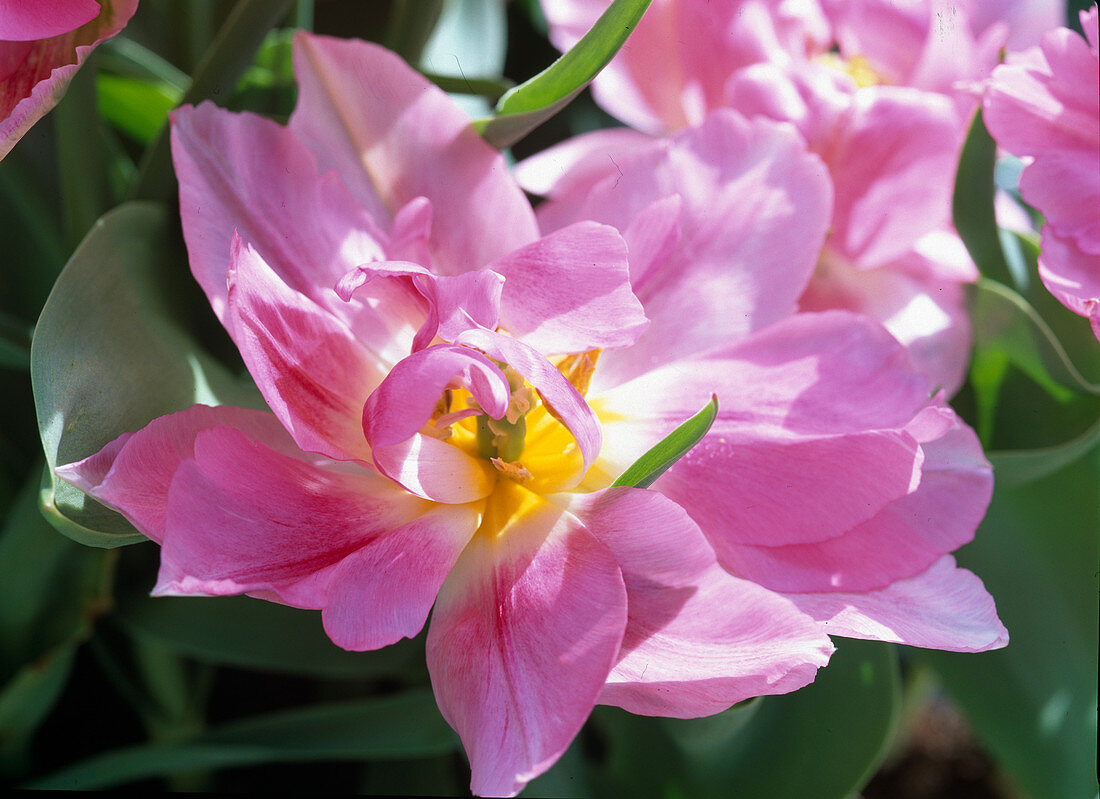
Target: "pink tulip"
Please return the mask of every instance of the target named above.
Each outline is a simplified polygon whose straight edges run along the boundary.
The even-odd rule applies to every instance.
[[[978,274],[950,225],[951,189],[963,136],[976,100],[968,93],[962,99],[891,82],[866,53],[844,50],[846,31],[889,31],[900,15],[913,26],[913,17],[934,16],[928,3],[907,4],[907,16],[881,9],[869,0],[866,15],[847,15],[847,5],[812,1],[751,0],[747,3],[712,3],[699,0],[656,0],[618,57],[596,80],[595,97],[609,111],[642,131],[662,135],[699,123],[719,107],[794,124],[829,168],[836,196],[831,232],[801,304],[804,310],[846,309],[875,318],[908,348],[915,367],[952,395],[964,381],[970,346],[970,331],[962,283],[974,281]],[[554,42],[563,48],[575,40],[606,5],[602,0],[544,0]],[[561,186],[555,192],[560,207],[576,207],[583,186],[572,196]],[[980,70],[969,62],[957,74],[980,78]],[[844,59],[828,51],[839,39]],[[603,147],[598,137],[576,147]],[[932,63],[943,64],[945,55],[938,52]],[[952,80],[935,86],[951,90]],[[914,33],[911,50],[920,43]],[[606,168],[607,158],[594,160]]]
[[[1100,179],[1100,44],[1096,7],[1080,15],[1085,39],[1064,27],[1048,32],[1040,46],[1014,57],[993,72],[984,101],[986,125],[1001,147],[1027,160],[1019,181],[1022,197],[1045,216],[1038,270],[1044,285],[1069,309],[1090,319],[1093,330],[1100,339]]]
[[[446,96],[381,47],[302,34],[294,40],[300,103],[287,126],[205,105],[174,112],[172,133],[184,231],[193,270],[272,411],[199,406],[155,420],[58,473],[123,515],[162,547],[156,594],[248,594],[320,612],[327,633],[340,647],[368,651],[419,633],[431,611],[426,657],[439,708],[465,744],[475,794],[512,795],[561,756],[597,702],[643,714],[691,717],[715,713],[747,697],[791,691],[808,683],[832,651],[824,618],[845,631],[959,649],[1000,647],[1006,639],[985,589],[945,555],[970,535],[988,500],[991,475],[971,435],[906,367],[904,353],[887,335],[848,313],[790,315],[830,218],[828,180],[791,132],[718,121],[696,154],[752,142],[746,155],[698,193],[642,201],[633,228],[581,221],[540,238],[532,211],[499,154],[480,139]],[[809,567],[794,598],[765,587],[774,568],[765,562],[736,577],[718,564],[714,541],[780,555],[789,546],[859,550],[832,589]],[[624,468],[716,393],[723,410],[698,452],[664,475],[662,491],[609,487]],[[699,225],[680,207],[724,186],[722,213]],[[681,235],[698,243],[697,258],[669,260]],[[864,564],[880,529],[887,546]],[[901,545],[914,520],[933,519]],[[916,612],[911,597],[926,593],[929,601]]]
[[[136,10],[138,0],[104,0],[100,3],[89,0],[0,0],[0,160],[4,157],[27,131],[59,101],[77,69],[98,43],[117,34],[125,25]]]

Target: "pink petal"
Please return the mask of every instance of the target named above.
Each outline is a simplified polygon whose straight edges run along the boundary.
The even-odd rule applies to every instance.
[[[1008,633],[998,618],[993,600],[978,577],[964,569],[957,568],[953,557],[945,555],[924,572],[912,578],[900,580],[881,590],[859,593],[791,594],[791,598],[798,607],[818,620],[830,634],[856,638],[886,641],[914,646],[964,652],[977,652],[1000,648],[1008,644]]]
[[[641,305],[631,290],[626,248],[621,236],[612,228],[591,222],[581,222],[549,235],[510,254],[492,264],[490,268],[505,278],[501,303],[501,323],[509,332],[543,353],[576,353],[593,349],[625,347],[633,344],[647,324]]]
[[[471,329],[461,335],[456,342],[476,349],[497,360],[505,362],[521,374],[538,392],[542,399],[569,430],[576,441],[583,457],[583,471],[575,476],[578,482],[600,453],[602,438],[599,419],[576,389],[545,357],[523,342],[505,335],[482,329]],[[562,490],[573,486],[561,486]]]
[[[143,533],[159,543],[165,536],[165,510],[171,480],[181,462],[194,456],[194,440],[201,431],[218,427],[230,427],[282,454],[302,458],[310,457],[300,451],[277,419],[270,413],[231,407],[211,407],[196,405],[189,409],[155,419],[139,432],[124,434],[97,453],[81,461],[57,467],[57,474],[100,501],[121,513]]]
[[[513,795],[556,761],[579,731],[597,699],[618,652],[627,618],[627,596],[613,556],[564,510],[510,482],[506,491],[494,495],[485,515],[501,514],[508,520],[503,526],[483,529],[472,539],[439,594],[427,638],[427,661],[436,698],[443,715],[460,736],[471,763],[473,794],[496,796]]]
[[[942,96],[900,87],[870,87],[856,93],[850,115],[825,157],[837,192],[829,245],[863,267],[877,266],[905,254],[925,233],[944,228],[950,218],[951,191],[963,132],[951,103]]]
[[[374,305],[341,302],[332,288],[350,269],[366,262],[387,259],[386,236],[371,217],[360,209],[335,174],[320,176],[312,155],[287,129],[252,114],[232,114],[206,103],[196,108],[182,108],[172,113],[173,158],[180,183],[181,215],[193,273],[207,295],[216,314],[224,323],[227,291],[226,279],[234,230],[249,243],[290,288],[336,316],[384,361],[392,364],[408,353],[414,332],[426,315],[421,298],[409,287],[397,283],[377,289]]]
[[[295,39],[295,67],[299,85],[299,103],[290,120],[290,129],[313,153],[323,172],[335,168],[359,204],[387,227],[393,214],[412,199],[425,196],[434,207],[429,248],[437,274],[455,274],[481,267],[538,237],[530,204],[508,173],[503,156],[486,143],[469,124],[469,120],[445,94],[407,66],[398,56],[376,45],[360,41],[340,40],[299,32]]]
[[[627,591],[628,621],[619,658],[598,701],[616,705],[634,713],[688,718],[713,714],[751,696],[789,692],[813,680],[817,668],[824,665],[833,649],[826,635],[788,601],[753,584],[729,575],[717,565],[713,552],[696,525],[681,508],[657,492],[622,488],[571,497],[567,506],[596,538],[608,547],[621,567]]]
[[[270,407],[304,450],[321,453],[338,460],[357,459],[369,463],[370,451],[361,426],[363,403],[385,376],[384,366],[358,341],[337,317],[286,285],[251,246],[235,236],[229,280],[227,320],[245,363]]]
[[[4,157],[25,133],[59,101],[76,71],[98,43],[117,34],[127,23],[136,10],[138,0],[115,0],[97,17],[93,12],[83,25],[79,20],[89,13],[95,4],[80,0],[69,0],[61,10],[55,1],[47,12],[40,2],[23,2],[7,0],[2,5],[0,28],[0,160]],[[48,26],[42,30],[39,23]],[[38,31],[44,36],[32,35]]]
[[[1043,230],[1039,263],[1039,275],[1047,289],[1068,308],[1078,314],[1090,319],[1093,331],[1100,339],[1100,255],[1084,253],[1071,241],[1060,238],[1047,227]]]
[[[647,254],[631,252],[633,287],[651,324],[633,348],[604,353],[599,377],[607,383],[626,380],[662,364],[718,346],[789,315],[810,276],[825,233],[829,211],[829,183],[820,160],[808,154],[796,133],[765,120],[747,121],[732,112],[712,112],[703,125],[683,132],[669,142],[656,142],[648,151],[633,153],[618,163],[619,171],[598,183],[575,213],[631,233],[633,247],[645,241],[632,226],[639,215],[656,213],[654,203],[674,195],[680,196],[679,238],[675,248],[662,264],[655,264]],[[674,222],[661,222],[664,237]],[[636,272],[644,262],[644,276]]]
[[[24,0],[4,0],[0,5],[0,41],[28,41],[47,38],[66,33],[87,23],[100,14],[100,5],[92,0],[57,0],[29,3]]]
[[[160,572],[154,593],[223,595],[249,592],[273,596],[293,606],[326,609],[329,623],[343,644],[387,643],[417,630],[426,616],[436,589],[476,524],[476,511],[469,508],[440,508],[408,494],[383,477],[330,464],[316,465],[282,455],[228,427],[203,430],[195,438],[193,458],[180,463],[169,490]],[[411,574],[399,564],[394,574],[374,574],[379,585],[347,586],[347,579],[372,579],[363,572],[363,562],[392,563],[393,550],[419,531],[425,538],[419,549],[426,557],[424,572]],[[375,618],[352,621],[348,609],[336,606],[355,597],[368,595],[382,602]],[[401,541],[386,541],[389,535],[398,535]],[[368,551],[380,545],[379,554]]]
[[[678,362],[591,399],[604,415],[605,444],[601,456],[621,470],[705,404],[713,392],[719,396],[719,415],[705,439],[654,485],[690,512],[717,548],[744,541],[765,545],[829,540],[868,519],[891,502],[913,490],[920,475],[921,455],[915,439],[903,428],[927,401],[927,383],[909,370],[904,351],[886,332],[861,318],[837,312],[819,315],[801,314],[708,357]]]
[[[910,426],[910,432],[920,440],[924,459],[919,487],[913,492],[884,507],[870,519],[834,539],[804,545],[784,546],[740,546],[725,539],[719,548],[720,559],[726,568],[773,590],[787,592],[862,591],[881,589],[900,579],[912,577],[934,564],[940,557],[970,541],[984,514],[992,493],[993,474],[974,433],[960,422],[948,408],[933,405],[921,412]]]
[[[510,395],[507,378],[495,364],[474,349],[452,345],[436,345],[415,353],[398,363],[368,399],[363,410],[362,425],[373,451],[374,462],[381,471],[416,494],[439,502],[463,503],[488,495],[494,484],[493,470],[488,462],[471,456],[452,444],[418,433],[427,425],[445,389],[462,387],[468,389],[487,414],[498,419],[505,415]]]

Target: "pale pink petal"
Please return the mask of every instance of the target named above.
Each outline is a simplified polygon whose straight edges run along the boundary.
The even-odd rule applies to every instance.
[[[914,369],[951,395],[963,384],[970,359],[971,331],[965,293],[957,278],[961,269],[948,262],[934,261],[915,251],[876,269],[861,270],[826,248],[808,289],[799,302],[800,311],[848,310],[865,315],[881,323],[907,350]],[[945,271],[956,273],[946,280],[938,275]]]
[[[510,333],[543,353],[577,353],[593,349],[626,347],[634,343],[647,324],[641,305],[632,292],[625,242],[614,228],[592,222],[581,222],[546,236],[494,262],[489,268],[505,278],[501,300],[501,325]]]
[[[300,31],[294,39],[295,67],[299,85],[299,103],[290,120],[290,131],[311,150],[323,170],[335,169],[360,205],[386,226],[401,207],[417,197],[426,197],[432,204],[431,236],[428,245],[437,274],[455,274],[479,268],[538,237],[531,206],[509,174],[503,157],[475,132],[463,112],[440,90],[410,68],[398,56],[372,43],[315,36]]]
[[[878,266],[909,251],[923,234],[944,228],[950,219],[951,194],[963,132],[950,102],[942,96],[900,87],[871,87],[856,93],[850,113],[828,153],[823,153],[834,182],[836,197],[829,245],[862,267]]]
[[[540,151],[516,165],[513,174],[518,183],[528,192],[546,197],[583,196],[598,180],[615,171],[615,162],[622,156],[636,149],[643,149],[652,145],[652,137],[631,129],[618,127],[597,130],[584,133]],[[557,229],[559,225],[547,226],[542,218],[542,209],[540,205],[540,227],[544,233]]]
[[[477,349],[494,359],[505,362],[522,375],[538,392],[542,399],[569,430],[576,441],[583,458],[583,471],[576,475],[577,482],[594,461],[601,450],[602,438],[599,419],[574,386],[541,354],[523,342],[505,335],[482,329],[471,329],[461,335],[456,342]]]
[[[71,31],[92,20],[100,13],[100,5],[92,0],[60,0],[29,2],[25,0],[1,0],[0,5],[0,41],[28,41],[56,36]]]
[[[436,345],[415,353],[398,363],[368,399],[362,412],[362,427],[371,446],[375,465],[385,474],[419,496],[447,503],[464,503],[487,495],[494,485],[493,470],[488,462],[474,457],[445,441],[418,433],[428,422],[447,388],[467,388],[489,416],[499,419],[505,415],[510,395],[508,380],[495,364],[474,349],[452,345]]]
[[[1091,153],[1077,150],[1042,154],[1024,168],[1020,178],[1020,192],[1025,201],[1043,213],[1047,228],[1060,237],[1072,239],[1083,252],[1100,257],[1100,180],[1100,127],[1099,123],[1096,127],[1097,140]]]
[[[1047,227],[1042,234],[1041,250],[1038,264],[1040,277],[1048,290],[1070,310],[1089,319],[1094,332],[1100,339],[1100,256],[1083,253],[1073,242],[1060,238]]]
[[[998,618],[993,600],[978,577],[964,569],[957,568],[953,557],[945,555],[919,575],[896,582],[881,590],[857,593],[789,594],[798,607],[819,621],[828,634],[961,652],[977,652],[1000,648],[1008,644],[1008,633]]]
[[[165,510],[171,480],[181,462],[194,456],[194,440],[200,431],[216,427],[230,427],[240,431],[250,438],[285,455],[307,459],[307,455],[301,452],[276,418],[270,413],[231,407],[211,407],[196,405],[189,409],[155,419],[137,433],[125,433],[95,454],[81,461],[56,467],[57,474],[126,517],[144,534],[158,542],[162,541],[165,533]]]
[[[684,510],[657,492],[620,488],[587,495],[572,495],[566,506],[612,552],[622,571],[627,591],[628,622],[618,660],[598,701],[619,706],[634,713],[685,718],[714,714],[748,697],[789,692],[809,683],[833,650],[825,633],[787,601],[758,586],[732,576],[718,566],[708,543]]]
[[[63,9],[42,9],[42,2],[4,0],[0,11],[0,75],[0,160],[4,157],[25,133],[59,101],[77,70],[98,43],[117,34],[136,11],[138,0],[104,0],[98,17],[93,13],[84,25],[78,21],[87,15],[94,3],[69,0]],[[46,24],[57,34],[44,38],[29,35],[38,27],[38,21]]]
[[[231,243],[234,231],[249,242],[288,286],[344,321],[350,330],[383,361],[392,364],[408,353],[414,333],[425,317],[422,299],[412,288],[393,281],[375,290],[371,303],[342,302],[332,289],[340,278],[359,264],[387,258],[386,237],[373,219],[359,207],[335,174],[320,176],[312,154],[286,129],[253,114],[231,114],[208,103],[195,108],[182,108],[172,113],[173,158],[180,183],[181,216],[192,269],[217,315],[224,323]]]
[[[916,575],[936,562],[940,557],[971,541],[992,495],[993,476],[976,436],[947,407],[933,405],[921,412],[908,429],[920,442],[924,456],[920,485],[913,492],[887,505],[870,519],[834,539],[805,545],[783,546],[742,546],[727,537],[715,544],[724,567],[773,590],[786,592],[863,591],[884,588],[896,580]]]
[[[1065,20],[1065,3],[1061,0],[1000,0],[996,4],[974,0],[968,6],[973,29],[978,33],[999,22],[1007,23],[1009,31],[1006,47],[1011,51],[1020,50],[1038,44],[1044,33],[1063,24]]]
[[[302,449],[342,460],[355,459],[369,463],[371,453],[361,426],[362,408],[368,396],[386,375],[384,365],[361,345],[340,320],[285,284],[250,246],[235,236],[228,290],[227,322],[243,358],[262,395]]]
[[[445,549],[431,558],[453,558],[471,532],[477,515],[469,510],[443,510],[411,495],[381,476],[332,464],[312,464],[279,453],[231,428],[221,427],[202,430],[195,437],[193,458],[182,460],[174,474],[167,498],[166,523],[156,595],[192,594],[221,595],[258,592],[299,607],[326,608],[330,603],[329,589],[344,559],[415,519],[429,527],[458,527],[446,533],[436,529],[435,548]],[[408,613],[426,612],[439,579],[437,564],[422,576],[428,586],[404,586],[419,604]],[[382,612],[374,634],[401,637],[387,612]]]
[[[622,577],[610,552],[561,508],[511,483],[508,493],[490,499],[503,507],[486,509],[486,515],[504,516],[508,523],[479,531],[465,550],[439,594],[428,633],[427,661],[437,702],[444,717],[459,734],[472,766],[471,790],[477,795],[512,796],[556,761],[577,734],[594,705],[617,656],[627,619],[627,599]]]
[[[730,111],[713,112],[702,125],[624,157],[617,172],[599,181],[575,215],[607,223],[636,237],[637,227],[630,229],[639,213],[654,213],[653,203],[677,194],[681,199],[678,244],[662,265],[654,264],[648,254],[631,254],[633,287],[651,325],[632,348],[604,353],[600,376],[605,382],[624,381],[661,364],[720,345],[789,315],[811,274],[828,223],[830,186],[822,163],[809,153],[795,132],[766,120],[748,121]],[[663,222],[663,236],[673,229]],[[644,276],[635,272],[644,265]]]
[[[600,456],[621,470],[706,404],[712,393],[718,394],[719,414],[708,435],[654,485],[683,507],[687,508],[716,547],[741,542],[772,545],[829,540],[873,516],[885,506],[913,490],[919,479],[922,455],[915,439],[903,428],[927,402],[927,382],[910,371],[904,351],[884,330],[861,318],[837,312],[825,314],[799,314],[725,350],[657,370],[591,400],[604,416],[605,446]]]

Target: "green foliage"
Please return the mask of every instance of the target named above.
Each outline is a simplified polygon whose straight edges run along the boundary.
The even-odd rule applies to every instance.
[[[652,0],[615,0],[590,30],[575,46],[542,72],[507,92],[498,103],[493,117],[475,122],[475,126],[490,143],[501,148],[510,146],[562,109],[589,84],[618,51],[643,15]]]

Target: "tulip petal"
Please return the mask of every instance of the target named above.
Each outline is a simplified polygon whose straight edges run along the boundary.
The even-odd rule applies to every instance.
[[[361,426],[362,410],[367,397],[385,376],[384,365],[360,344],[340,320],[285,284],[251,246],[235,235],[228,284],[227,320],[245,363],[269,405],[304,450],[321,453],[338,460],[356,459],[369,463],[371,453]]]
[[[628,623],[618,660],[598,701],[641,714],[688,718],[713,714],[749,697],[790,692],[812,681],[818,667],[825,665],[833,648],[822,629],[784,598],[721,570],[705,537],[683,509],[657,492],[618,488],[587,495],[575,495],[566,499],[568,509],[612,552],[622,571],[628,598]]]
[[[200,431],[194,440],[194,457],[181,462],[173,477],[167,500],[166,530],[155,594],[229,595],[249,592],[275,596],[296,607],[325,608],[330,604],[329,587],[341,561],[394,530],[433,511],[432,505],[412,496],[381,476],[337,464],[317,465],[283,455],[233,429],[221,427]]]
[[[100,5],[93,0],[54,0],[48,3],[6,2],[0,3],[0,41],[29,41],[48,38],[72,31],[94,19],[100,12]]]
[[[295,69],[299,84],[299,104],[290,118],[290,131],[312,151],[323,171],[336,169],[358,203],[386,226],[400,207],[418,197],[427,197],[433,209],[429,248],[436,273],[455,274],[479,268],[538,237],[531,206],[510,176],[503,157],[475,133],[467,118],[444,93],[408,67],[398,56],[374,44],[298,33],[294,42]]]
[[[858,593],[789,594],[796,605],[821,623],[830,634],[960,652],[977,652],[1000,648],[1008,644],[1008,633],[998,618],[993,600],[978,577],[967,570],[957,568],[953,557],[946,554],[920,575],[895,582],[882,590]]]
[[[125,433],[95,454],[81,461],[57,467],[57,474],[103,503],[123,514],[141,532],[159,543],[165,536],[165,508],[172,478],[182,461],[194,457],[194,438],[203,430],[218,427],[230,427],[240,431],[249,438],[285,455],[306,459],[310,457],[299,450],[275,416],[268,412],[229,407],[197,406],[155,419],[137,433]]]
[[[102,12],[82,24],[77,21],[87,14],[92,4],[75,0],[67,0],[63,16],[55,3],[23,2],[4,2],[0,15],[5,19],[0,24],[0,159],[4,158],[21,137],[60,100],[73,76],[98,43],[117,34],[127,23],[137,8],[138,0],[104,0]],[[30,35],[36,30],[57,32],[47,38]],[[39,22],[45,23],[48,28],[41,28]],[[42,5],[50,6],[48,13]]]
[[[342,302],[332,289],[341,277],[359,264],[387,258],[387,237],[372,218],[358,206],[335,174],[319,175],[313,156],[287,129],[253,114],[233,114],[205,103],[195,108],[184,107],[172,113],[172,150],[180,187],[181,216],[193,274],[204,290],[216,315],[226,323],[227,275],[234,231],[247,241],[287,286],[337,317],[384,362],[392,364],[409,352],[414,333],[426,317],[423,302],[413,288],[391,281],[373,293],[371,302]]]
[[[510,482],[489,501],[500,507],[486,510],[509,518],[499,529],[479,531],[463,553],[437,599],[427,639],[427,661],[436,698],[443,715],[460,736],[472,766],[472,793],[491,796],[514,795],[529,781],[546,770],[564,752],[591,712],[619,650],[627,617],[627,599],[621,575],[610,552],[562,509]]]
[[[626,347],[634,343],[647,324],[641,305],[631,290],[626,247],[621,236],[613,228],[591,222],[581,222],[544,237],[494,262],[490,268],[505,278],[501,303],[501,324],[512,334],[543,353],[577,353],[593,349]]]

